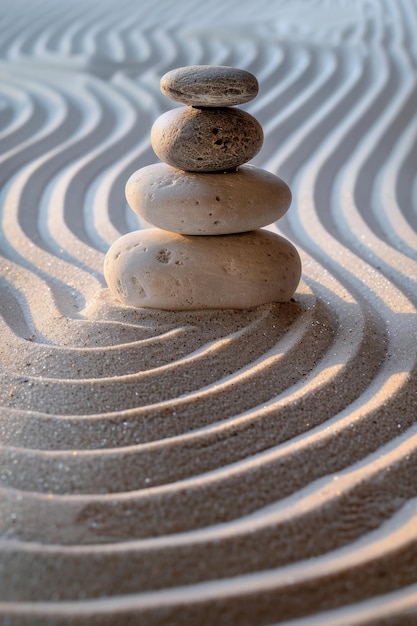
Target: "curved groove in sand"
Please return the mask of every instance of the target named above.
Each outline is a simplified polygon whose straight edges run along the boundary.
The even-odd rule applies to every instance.
[[[211,2],[209,15],[205,3],[143,0],[60,3],[44,0],[31,12],[23,0],[13,0],[0,23],[0,69],[3,81],[0,102],[0,332],[2,340],[0,355],[0,618],[11,624],[127,624],[142,618],[146,624],[286,624],[293,626],[377,623],[381,616],[394,620],[417,615],[416,567],[417,375],[417,315],[416,123],[415,118],[417,5],[411,0],[313,2]],[[253,163],[277,173],[293,188],[293,205],[286,217],[268,228],[292,239],[303,257],[303,279],[293,302],[245,311],[171,312],[123,309],[103,289],[102,263],[109,244],[126,231],[145,226],[126,205],[123,185],[132,171],[155,161],[148,136],[153,119],[173,105],[159,94],[159,76],[173,67],[197,63],[237,65],[258,75],[260,95],[244,107],[262,122],[266,143]]]

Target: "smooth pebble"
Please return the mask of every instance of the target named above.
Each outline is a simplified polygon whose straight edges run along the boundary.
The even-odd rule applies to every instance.
[[[153,149],[159,159],[172,166],[183,170],[194,171],[222,171],[238,167],[251,159],[259,152],[263,142],[263,133],[261,125],[253,116],[239,109],[227,108],[206,108],[181,107],[168,111],[157,118],[151,129],[151,141]]]
[[[291,204],[291,192],[285,182],[270,172],[250,165],[243,165],[237,170],[224,173],[207,173],[185,172],[174,168],[164,163],[157,163],[142,168],[131,175],[126,185],[126,198],[131,208],[141,217],[151,224],[163,229],[183,234],[194,235],[219,235],[253,230],[267,225],[283,216]]]
[[[225,66],[195,65],[175,69],[168,72],[161,78],[160,84],[161,92],[170,99],[187,105],[211,107],[226,107],[245,103],[254,98],[258,92],[258,82],[255,76],[247,71],[236,68]]]
[[[278,235],[265,230],[258,230],[243,234],[193,237],[180,235],[154,228],[129,233],[116,240],[106,255],[104,269],[106,281],[115,298],[125,305],[173,310],[189,310],[213,308],[244,309],[271,302],[284,302],[290,299],[297,287],[301,273],[301,263],[297,250],[289,241]]]

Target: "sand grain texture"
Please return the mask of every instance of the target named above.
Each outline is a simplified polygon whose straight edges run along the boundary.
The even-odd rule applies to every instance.
[[[344,626],[417,624],[417,459],[416,308],[417,296],[416,133],[417,4],[411,0],[219,2],[151,2],[41,1],[32,6],[18,0],[3,7],[0,36],[0,143],[1,147],[0,244],[0,624],[14,625],[235,625]],[[303,277],[293,301],[242,311],[165,312],[121,307],[111,300],[103,279],[103,258],[110,244],[126,232],[145,226],[124,202],[124,186],[132,172],[155,161],[148,136],[154,119],[173,105],[159,91],[159,78],[168,70],[188,64],[235,65],[258,76],[259,97],[242,106],[262,123],[266,141],[253,163],[282,177],[293,190],[291,211],[269,229],[291,239],[303,257]]]

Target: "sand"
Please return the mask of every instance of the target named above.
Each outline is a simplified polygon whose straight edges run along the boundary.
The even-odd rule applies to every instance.
[[[417,624],[417,387],[416,368],[417,300],[416,129],[416,1],[317,1],[144,1],[73,0],[70,4],[48,0],[32,4],[19,0],[3,5],[0,40],[0,149],[1,153],[0,232],[0,625],[93,625],[340,626]],[[268,228],[292,240],[303,258],[303,278],[292,301],[247,310],[172,312],[123,307],[112,299],[103,280],[103,258],[110,244],[123,233],[146,226],[126,205],[123,186],[134,170],[157,161],[148,139],[153,120],[173,104],[159,93],[159,78],[168,70],[188,64],[229,64],[255,73],[261,86],[258,98],[242,106],[262,123],[266,143],[252,163],[279,175],[292,187],[293,201],[289,214]]]

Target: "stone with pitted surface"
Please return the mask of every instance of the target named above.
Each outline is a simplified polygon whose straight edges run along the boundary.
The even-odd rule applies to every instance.
[[[259,151],[263,143],[263,133],[261,125],[253,116],[239,109],[227,108],[207,108],[181,107],[166,112],[157,118],[151,129],[151,142],[155,153],[163,161],[179,169],[191,171],[222,171],[235,168],[253,158]]]

